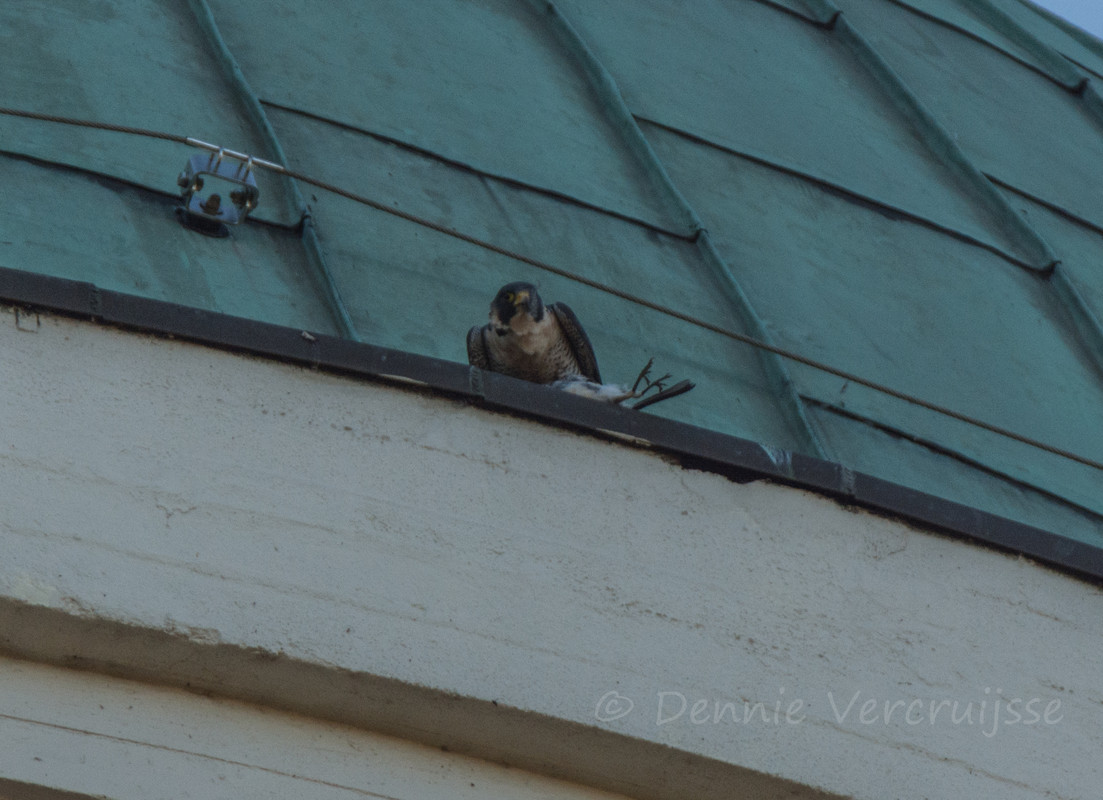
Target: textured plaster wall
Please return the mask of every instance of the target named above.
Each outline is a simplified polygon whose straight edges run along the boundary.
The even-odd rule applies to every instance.
[[[17,655],[214,692],[399,735],[640,797],[817,797],[826,792],[861,798],[1086,798],[1098,796],[1103,738],[1103,598],[1097,588],[1032,564],[784,487],[685,470],[652,453],[399,388],[365,383],[181,343],[7,309],[0,316],[0,646]]]

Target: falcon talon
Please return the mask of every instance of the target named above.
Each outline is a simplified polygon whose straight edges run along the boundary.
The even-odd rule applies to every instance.
[[[618,405],[630,399],[640,400],[631,407],[637,409],[682,394],[694,388],[694,384],[686,379],[667,389],[664,383],[672,377],[669,373],[655,380],[649,378],[654,359],[649,360],[630,389],[617,384],[604,384],[601,378],[592,344],[573,311],[564,303],[544,304],[533,283],[513,282],[502,287],[490,305],[489,323],[469,329],[466,341],[469,365],[544,385],[584,397]],[[644,395],[653,390],[654,394],[644,399]],[[644,389],[638,390],[641,382],[645,384]]]

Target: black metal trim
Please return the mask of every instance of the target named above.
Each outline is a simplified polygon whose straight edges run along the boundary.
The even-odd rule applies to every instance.
[[[1020,554],[1095,583],[1103,584],[1103,549],[1047,531],[852,470],[841,465],[626,408],[605,404],[462,364],[186,306],[98,288],[93,284],[0,267],[0,301],[123,328],[165,335],[221,349],[252,354],[374,380],[402,379],[492,408],[603,435],[618,434],[639,439],[679,460],[686,467],[714,472],[741,482],[768,480],[811,491],[991,547]]]

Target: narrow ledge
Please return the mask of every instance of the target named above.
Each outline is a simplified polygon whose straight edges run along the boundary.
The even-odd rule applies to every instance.
[[[809,491],[1006,552],[1017,553],[1087,581],[1103,586],[1103,550],[1079,541],[864,474],[835,463],[621,407],[611,406],[454,362],[98,288],[93,284],[0,267],[0,302],[131,330],[168,336],[206,346],[344,374],[361,379],[403,385],[420,384],[418,389],[459,397],[500,412],[510,413],[599,436],[616,435],[642,441],[688,468],[709,471],[743,482],[766,480]]]

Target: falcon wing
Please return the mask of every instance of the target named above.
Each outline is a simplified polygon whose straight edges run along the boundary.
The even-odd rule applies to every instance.
[[[491,370],[489,359],[487,352],[484,338],[486,326],[474,326],[469,331],[467,335],[467,349],[469,364],[485,370]]]
[[[555,315],[566,338],[583,376],[589,380],[598,383],[602,383],[599,372],[595,353],[591,343],[580,322],[572,310],[565,303],[555,302],[548,307]]]

